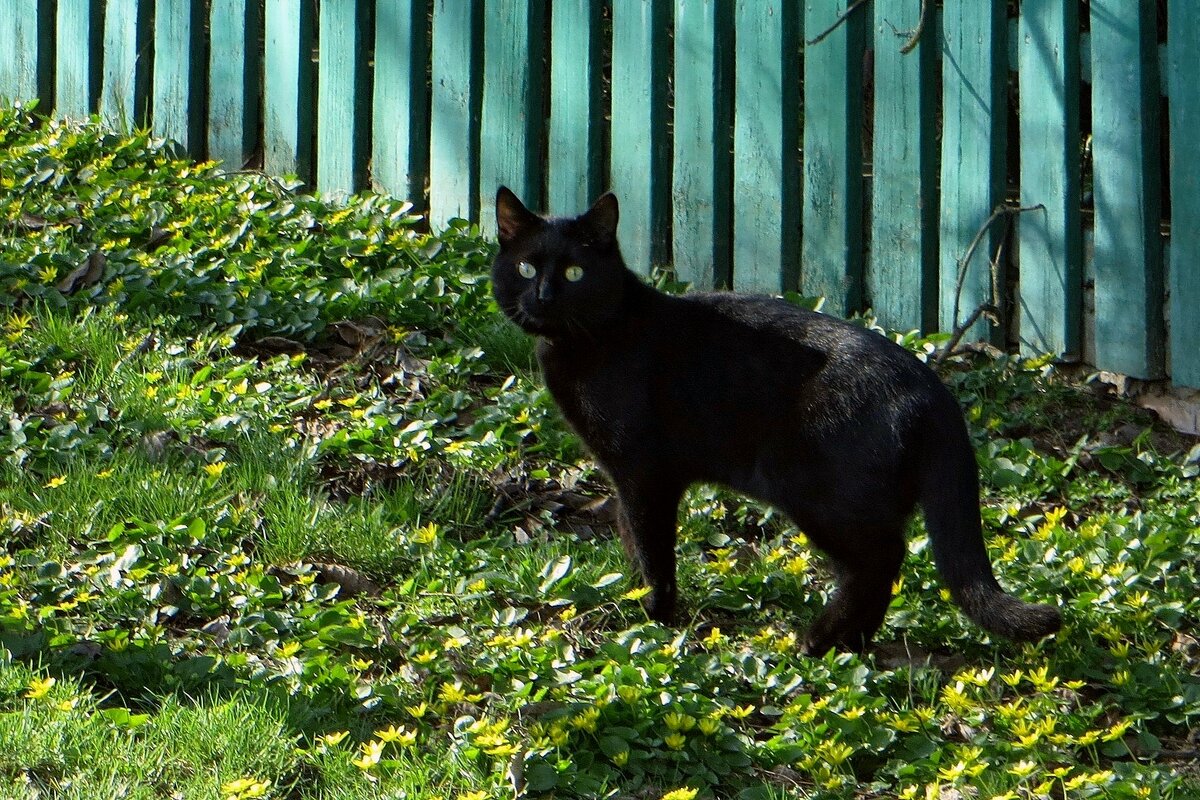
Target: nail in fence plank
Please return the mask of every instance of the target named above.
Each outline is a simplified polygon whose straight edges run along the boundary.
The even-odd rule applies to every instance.
[[[211,0],[208,130],[209,158],[225,162],[225,169],[239,169],[250,163],[256,152],[261,85],[259,51],[259,43],[261,28],[260,5],[254,0]]]
[[[203,66],[201,62],[204,26],[204,4],[198,0],[158,0],[155,16],[154,51],[154,69],[152,78],[153,108],[153,129],[155,134],[175,141],[194,157],[204,157],[203,128]]]
[[[1004,197],[1005,175],[1007,48],[1007,20],[1004,0],[977,0],[971,3],[955,3],[944,10],[942,43],[943,117],[941,183],[939,312],[938,327],[949,332],[980,306],[993,302],[991,257],[1000,241],[1003,225],[994,225],[983,238],[967,269],[959,291],[959,267],[978,231]],[[1004,331],[981,318],[966,334],[969,339],[1003,342]],[[1003,264],[995,279],[1003,291]]]
[[[732,56],[729,32],[732,28],[731,5],[715,0],[675,0],[674,136],[673,140],[672,201],[673,264],[678,277],[700,289],[727,288],[731,285],[730,214],[732,167],[732,113],[731,100]]]
[[[550,113],[548,143],[548,210],[559,215],[576,214],[584,210],[602,191],[602,153],[605,122],[601,105],[601,43],[603,0],[557,0],[552,5],[551,36]]]
[[[863,8],[851,12],[847,20],[820,42],[806,46],[804,56],[804,146],[803,251],[801,281],[803,294],[824,296],[826,310],[839,316],[860,309],[862,294],[863,252],[862,193],[862,81],[865,23]],[[805,4],[805,35],[825,31],[839,16],[839,4],[823,0],[809,0]]]
[[[907,54],[900,52],[920,23],[921,3],[905,0],[877,0],[874,10],[874,103],[871,255],[866,277],[869,300],[881,325],[895,330],[929,329],[937,328],[937,203],[935,79],[937,43],[933,20],[928,21],[913,51]]]
[[[429,158],[428,96],[426,83],[429,48],[427,21],[430,0],[378,0],[375,13],[375,53],[371,175],[373,186],[376,190],[411,200],[418,207],[423,209]]]
[[[736,78],[734,120],[733,239],[733,285],[737,290],[775,293],[798,289],[800,266],[800,62],[801,8],[791,0],[739,0],[736,7]]]
[[[435,0],[433,14],[431,135],[430,148],[430,219],[434,225],[443,225],[452,218],[479,219],[479,135],[482,29],[482,3],[478,0]],[[490,200],[485,204],[484,215],[493,215],[493,204]]]
[[[648,274],[653,266],[665,265],[669,257],[668,236],[670,153],[667,132],[668,112],[667,101],[671,8],[668,0],[613,0],[610,184],[621,202],[620,237],[623,255],[633,271]]]
[[[1097,367],[1141,378],[1157,378],[1163,374],[1164,341],[1162,247],[1159,229],[1158,75],[1154,0],[1092,0],[1090,6],[1093,62],[1092,114],[1094,163],[1096,351]]]
[[[1080,80],[1078,4],[1072,0],[1025,0],[1022,6],[1018,41],[1021,154],[1021,206],[1045,205],[1046,210],[1026,212],[1017,221],[1020,273],[1016,311],[1022,352],[1031,355],[1047,353],[1074,358],[1081,356],[1082,248],[1080,209],[1080,135],[1079,124]]]
[[[99,111],[106,121],[117,129],[126,131],[145,125],[148,115],[149,79],[152,56],[152,0],[108,0],[104,21],[104,61]]]
[[[322,193],[339,195],[353,193],[364,186],[370,118],[367,103],[367,67],[366,12],[364,0],[321,0],[319,7],[319,61],[317,125],[317,188]]]
[[[312,181],[313,101],[313,77],[312,52],[314,29],[314,8],[312,0],[271,0],[265,4],[264,71],[264,168],[268,173],[278,175],[295,174],[308,183]]]
[[[543,208],[543,131],[544,127],[542,70],[545,22],[544,5],[540,0],[489,0],[484,5],[483,85],[480,157],[481,229],[486,236],[495,236],[495,215],[490,211],[499,185],[507,185],[531,208]]]
[[[103,9],[101,0],[59,0],[57,7],[57,21],[56,38],[58,42],[69,42],[72,46],[61,48],[56,55],[55,93],[56,113],[61,116],[84,119],[95,111],[100,89],[102,50]]]
[[[1200,388],[1200,137],[1196,136],[1200,128],[1200,6],[1193,0],[1170,0],[1168,7],[1168,79],[1170,98],[1170,114],[1172,226],[1170,253],[1171,376],[1176,385]]]

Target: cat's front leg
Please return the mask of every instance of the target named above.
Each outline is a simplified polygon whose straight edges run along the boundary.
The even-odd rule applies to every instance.
[[[675,618],[677,595],[675,546],[677,510],[682,491],[658,483],[624,482],[618,485],[620,508],[618,520],[620,537],[626,553],[630,560],[639,570],[650,592],[644,600],[644,606],[650,619],[667,624],[672,623]]]

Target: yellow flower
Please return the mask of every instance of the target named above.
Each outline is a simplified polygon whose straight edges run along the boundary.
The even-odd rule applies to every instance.
[[[624,766],[628,761],[630,752],[627,748],[612,755],[612,761],[617,766]]]
[[[716,717],[707,717],[700,720],[698,724],[699,730],[705,735],[709,735],[710,736],[716,733],[720,728],[721,723]]]
[[[683,787],[671,791],[663,795],[661,800],[694,800],[698,794],[698,790],[687,787]]]
[[[745,719],[753,713],[754,709],[753,705],[746,705],[744,706],[738,706],[729,710],[729,715],[737,719]]]
[[[456,682],[452,683],[448,682],[443,682],[439,691],[439,696],[442,701],[449,704],[460,703],[466,700],[467,696],[460,683]]]
[[[203,465],[204,472],[211,478],[216,478],[220,476],[227,466],[226,462],[219,462]]]
[[[677,712],[672,712],[664,715],[664,722],[670,731],[687,731],[694,727],[696,723],[696,719],[689,715]]]
[[[48,677],[43,679],[34,678],[29,683],[27,689],[26,697],[30,699],[39,699],[46,696],[50,690],[56,683],[56,679],[52,677]]]
[[[431,544],[436,541],[439,531],[437,524],[432,523],[421,527],[414,531],[410,538],[414,543],[421,544]]]
[[[271,781],[260,781],[250,778],[240,778],[226,783],[221,786],[221,794],[226,796],[227,800],[247,800],[254,798],[264,797],[271,786]]]
[[[336,746],[349,736],[349,731],[341,731],[339,732],[333,732],[319,737],[319,741],[330,747]]]
[[[680,750],[686,745],[686,736],[680,732],[675,732],[664,737],[664,742],[669,749],[676,750]]]
[[[392,724],[386,729],[376,730],[375,735],[378,739],[386,743],[394,742],[406,738],[408,734],[404,727],[397,728]]]
[[[478,790],[458,795],[457,800],[488,800],[490,796],[485,791]]]
[[[621,595],[621,599],[630,600],[640,600],[651,592],[650,587],[639,587],[630,590]]]
[[[67,712],[73,710],[77,705],[78,701],[77,697],[59,702],[55,707],[60,711]]]
[[[45,488],[51,488],[51,489],[60,487],[65,484],[67,479],[63,476],[57,476],[52,478],[45,484]]]
[[[420,719],[424,717],[428,711],[428,706],[424,701],[419,704],[414,706],[406,706],[406,710],[410,715],[416,719]]]
[[[378,764],[381,758],[384,745],[382,741],[373,740],[360,745],[363,755],[357,759],[353,759],[351,763],[360,769],[365,771]]]
[[[97,473],[96,476],[99,479],[106,479],[110,478],[113,474],[113,469],[106,469]]]
[[[717,647],[723,644],[728,639],[722,633],[719,627],[714,626],[708,635],[702,640],[702,644],[708,647]]]

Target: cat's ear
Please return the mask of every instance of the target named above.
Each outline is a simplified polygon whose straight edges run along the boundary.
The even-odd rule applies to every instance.
[[[505,186],[501,186],[498,191],[496,201],[496,213],[498,233],[498,237],[502,245],[506,244],[523,234],[535,229],[542,220],[535,214],[527,209],[518,197]]]
[[[590,235],[592,242],[599,244],[609,244],[615,241],[617,228],[619,220],[619,208],[616,196],[609,191],[595,201],[591,208],[580,217],[579,221]]]

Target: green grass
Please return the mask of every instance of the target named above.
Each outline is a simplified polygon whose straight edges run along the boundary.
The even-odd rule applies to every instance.
[[[1197,798],[1200,644],[1196,638],[1200,505],[1196,443],[1171,434],[1091,385],[1057,374],[1041,360],[953,358],[944,375],[969,416],[983,476],[985,529],[1000,581],[1026,598],[1060,603],[1066,626],[1054,639],[1023,648],[989,640],[946,600],[919,523],[877,652],[802,658],[796,646],[832,586],[817,554],[777,514],[719,489],[696,487],[681,510],[680,574],[686,623],[675,630],[648,623],[608,517],[587,505],[608,492],[541,388],[528,339],[503,321],[487,293],[489,246],[465,225],[431,237],[399,202],[371,196],[332,206],[271,180],[174,160],[145,137],[118,138],[94,125],[55,124],[9,108],[0,114],[0,566],[0,797],[441,798],[561,797],[918,798]],[[55,288],[94,252],[105,253],[105,271],[68,292]],[[931,343],[909,334],[901,343],[923,353]],[[1139,436],[1110,435],[1132,424]]]

